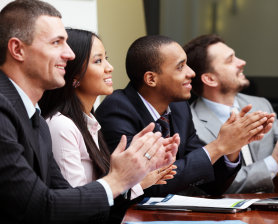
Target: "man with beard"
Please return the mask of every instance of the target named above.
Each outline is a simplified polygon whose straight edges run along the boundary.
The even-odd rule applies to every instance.
[[[183,47],[188,57],[188,65],[196,72],[196,76],[192,82],[193,91],[200,97],[191,104],[191,109],[196,130],[199,137],[204,143],[208,143],[216,138],[222,124],[229,118],[231,111],[237,111],[248,104],[252,104],[252,111],[260,110],[270,113],[274,112],[272,106],[266,99],[259,97],[251,96],[239,93],[242,89],[249,86],[249,82],[243,73],[244,67],[247,62],[235,56],[234,50],[227,46],[219,36],[215,35],[203,35],[192,40]],[[278,144],[276,144],[278,136],[278,131],[277,120],[275,119],[273,126],[270,132],[266,134],[262,140],[253,142],[245,146],[241,149],[241,153],[243,160],[243,165],[233,182],[225,193],[243,193],[266,192],[273,192],[274,188],[273,179],[276,175],[278,171]]]
[[[240,116],[235,117],[234,112],[231,117],[222,127],[217,138],[205,146],[199,140],[194,127],[189,105],[186,100],[190,98],[191,80],[195,75],[194,71],[186,64],[187,57],[182,47],[176,41],[164,36],[155,35],[140,37],[132,43],[128,50],[126,58],[126,69],[130,82],[125,89],[114,91],[112,95],[106,97],[96,111],[97,119],[100,123],[107,143],[112,152],[119,141],[122,134],[127,135],[128,145],[137,131],[152,122],[156,123],[155,131],[161,131],[165,139],[178,133],[180,137],[180,143],[175,164],[178,168],[174,179],[167,181],[167,185],[153,186],[145,191],[145,196],[163,196],[185,190],[192,186],[197,186],[208,194],[222,194],[233,180],[239,168],[238,156],[241,147],[253,140],[255,136],[263,130],[262,121],[267,122],[266,129],[272,125],[273,119],[272,115],[251,113],[245,116],[243,115],[250,109],[250,105],[243,109]],[[265,119],[259,116],[264,115]]]

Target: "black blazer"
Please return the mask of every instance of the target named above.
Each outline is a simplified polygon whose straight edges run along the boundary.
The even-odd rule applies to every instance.
[[[208,157],[202,147],[203,146],[196,134],[189,105],[186,101],[182,102],[177,102],[169,104],[171,111],[171,134],[175,133],[179,133],[181,141],[177,156],[176,164],[178,168],[174,179],[167,181],[168,185],[162,185],[154,186],[145,191],[146,195],[157,196],[164,196],[170,193],[177,193],[185,190],[192,186],[197,186],[209,194],[222,194],[234,178],[240,166],[233,169],[226,166],[222,157],[212,166]],[[117,90],[111,95],[106,97],[96,111],[96,116],[102,127],[102,131],[107,142],[111,152],[115,149],[122,135],[126,135],[129,144],[134,136],[151,122],[155,122],[133,86],[130,83],[124,90]]]
[[[99,223],[103,223],[107,220],[109,213],[109,206],[106,193],[102,185],[97,182],[93,182],[82,187],[72,188],[63,177],[53,157],[51,145],[51,139],[48,127],[44,119],[40,118],[39,139],[35,137],[36,133],[29,119],[23,103],[16,89],[4,73],[0,70],[0,202],[0,223]]]

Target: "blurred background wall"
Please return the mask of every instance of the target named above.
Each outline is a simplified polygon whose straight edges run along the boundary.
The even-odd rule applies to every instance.
[[[178,42],[183,45],[191,39],[201,34],[216,33],[222,36],[229,46],[235,49],[237,56],[247,61],[245,69],[245,73],[251,82],[251,87],[244,91],[251,94],[267,97],[278,109],[278,91],[276,90],[278,83],[278,58],[277,54],[278,50],[278,30],[276,22],[278,19],[278,0],[272,0],[156,0],[62,0],[44,0],[51,3],[61,11],[65,25],[80,28],[88,29],[98,33],[103,41],[105,47],[110,61],[114,68],[113,77],[114,89],[124,88],[128,82],[128,80],[125,70],[125,56],[128,48],[135,39],[146,34],[160,34],[169,36]],[[11,0],[0,0],[0,8],[7,4]]]

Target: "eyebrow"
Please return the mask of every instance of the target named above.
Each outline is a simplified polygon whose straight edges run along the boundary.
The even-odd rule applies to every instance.
[[[182,64],[186,63],[186,59],[182,59],[184,60],[179,61],[177,65],[178,67],[181,63]]]
[[[235,52],[231,52],[225,59],[226,61],[233,57],[235,54]]]
[[[101,53],[97,54],[94,54],[93,57],[100,57],[104,55],[102,53]],[[105,56],[107,52],[105,52],[105,54],[104,54]]]

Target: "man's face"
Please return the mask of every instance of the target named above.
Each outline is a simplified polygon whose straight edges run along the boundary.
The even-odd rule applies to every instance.
[[[216,75],[219,84],[220,90],[223,93],[232,92],[236,93],[240,91],[245,87],[249,86],[249,82],[243,73],[244,67],[247,63],[245,61],[236,57],[234,50],[230,48],[225,44],[221,42],[219,42],[209,46],[207,50],[208,52],[208,59],[210,60],[210,64],[211,72]]]
[[[36,86],[44,90],[62,87],[65,83],[64,76],[65,72],[65,68],[68,60],[74,60],[74,54],[66,42],[67,38],[67,34],[65,30],[64,26],[60,18],[56,17],[44,16],[40,16],[37,20],[35,24],[35,29],[34,33],[33,42],[29,45],[24,44],[24,51],[25,55],[24,62],[23,66],[28,79]]]
[[[161,45],[160,49],[160,53],[163,59],[163,62],[160,68],[162,72],[158,74],[157,88],[158,88],[160,93],[164,100],[166,100],[170,103],[171,102],[180,101],[189,99],[191,95],[190,92],[192,88],[191,84],[191,80],[195,75],[194,71],[186,64],[187,58],[186,54],[182,48],[178,43],[174,42],[170,44]]]

